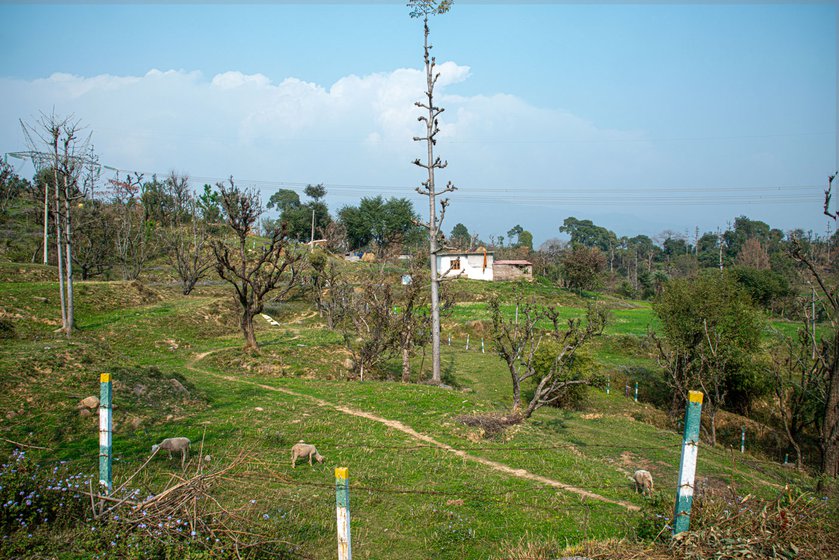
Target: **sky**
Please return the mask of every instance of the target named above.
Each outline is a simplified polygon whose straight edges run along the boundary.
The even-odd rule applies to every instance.
[[[623,235],[716,231],[743,214],[786,231],[797,228],[823,233],[827,224],[821,206],[828,175],[837,170],[837,2],[712,2],[578,3],[551,1],[523,3],[461,0],[447,14],[431,18],[431,40],[441,76],[434,94],[443,108],[436,153],[449,163],[436,180],[455,184],[443,229],[448,232],[459,221],[486,240],[519,224],[533,233],[535,244],[557,237],[564,218],[590,219]],[[164,175],[172,170],[189,175],[196,187],[234,177],[237,185],[261,189],[264,202],[277,189],[324,183],[332,213],[364,196],[409,197],[420,214],[427,213],[428,201],[415,192],[424,172],[410,163],[426,150],[411,138],[423,134],[416,106],[424,91],[421,22],[410,18],[403,1],[356,2],[166,3],[17,3],[0,0],[0,154],[28,149],[19,122],[35,123],[42,112],[73,116],[86,126],[103,164],[122,170]],[[21,174],[32,175],[27,163],[10,158]]]

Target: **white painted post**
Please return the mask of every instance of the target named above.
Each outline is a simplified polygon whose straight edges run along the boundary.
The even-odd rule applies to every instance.
[[[448,346],[451,346],[451,334],[449,334],[448,337]]]
[[[788,464],[788,453],[785,454],[784,465],[786,465]]]
[[[745,445],[745,439],[746,429],[744,425],[742,428],[741,426],[741,436],[740,449],[742,455],[744,453]]]
[[[469,350],[469,346],[470,338],[469,334],[467,334],[466,345],[466,350]]]
[[[635,382],[634,389],[634,402],[638,403],[638,389],[639,387],[638,382]]]
[[[99,478],[100,490],[104,490],[106,495],[111,493],[112,489],[112,390],[111,375],[103,372],[100,376],[99,434]]]
[[[338,560],[351,560],[352,556],[351,547],[350,514],[348,474],[348,468],[335,468],[336,488],[337,529],[338,541]]]
[[[699,391],[690,391],[686,410],[682,449],[679,472],[679,484],[677,488],[673,528],[673,535],[689,530],[691,510],[695,485],[694,481],[697,461],[701,412],[701,407],[703,399],[703,393]]]
[[[607,381],[606,390],[606,394],[609,395],[610,393],[610,381]]]
[[[482,337],[481,342],[481,352],[484,353],[485,353],[484,337],[483,339]]]

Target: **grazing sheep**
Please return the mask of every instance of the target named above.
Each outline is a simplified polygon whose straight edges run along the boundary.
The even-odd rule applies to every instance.
[[[179,452],[182,456],[182,469],[189,454],[190,440],[185,437],[175,437],[173,438],[165,438],[160,444],[152,446],[152,453],[154,453],[161,449],[168,451],[169,457],[172,460],[172,452]]]
[[[633,476],[633,480],[635,484],[635,491],[637,492],[641,490],[642,494],[652,496],[654,489],[654,485],[652,476],[650,472],[646,470],[636,470]]]
[[[306,444],[302,440],[292,447],[292,467],[296,469],[296,460],[299,458],[308,458],[309,465],[312,466],[312,457],[319,462],[317,463],[323,463],[324,457],[320,455],[314,445]]]

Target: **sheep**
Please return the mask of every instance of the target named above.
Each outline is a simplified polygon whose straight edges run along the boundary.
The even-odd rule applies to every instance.
[[[302,439],[292,447],[292,468],[296,468],[296,460],[299,458],[308,458],[309,465],[312,466],[312,457],[319,463],[323,463],[324,459],[324,456],[320,455],[314,445],[304,443]]]
[[[159,444],[152,446],[152,453],[154,454],[160,449],[168,451],[169,457],[172,460],[172,452],[179,452],[182,456],[181,466],[183,467],[189,454],[190,440],[185,437],[176,437],[172,438],[166,438]]]
[[[640,488],[641,494],[652,496],[654,489],[654,485],[652,476],[650,471],[640,469],[635,471],[633,478],[635,485],[635,491],[638,492]]]

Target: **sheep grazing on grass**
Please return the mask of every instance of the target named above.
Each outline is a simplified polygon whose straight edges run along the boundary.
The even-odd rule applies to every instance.
[[[312,457],[319,463],[323,463],[324,457],[320,455],[314,445],[306,444],[302,440],[292,447],[292,467],[296,469],[296,460],[299,458],[308,458],[309,465],[312,466]]]
[[[640,488],[641,494],[652,496],[654,489],[654,485],[652,476],[650,472],[646,470],[636,470],[632,478],[635,484],[635,491],[638,492]]]
[[[175,437],[173,438],[166,438],[159,444],[152,446],[152,453],[154,454],[160,449],[167,451],[171,460],[173,451],[181,453],[181,463],[183,467],[189,454],[190,440],[185,437]]]

